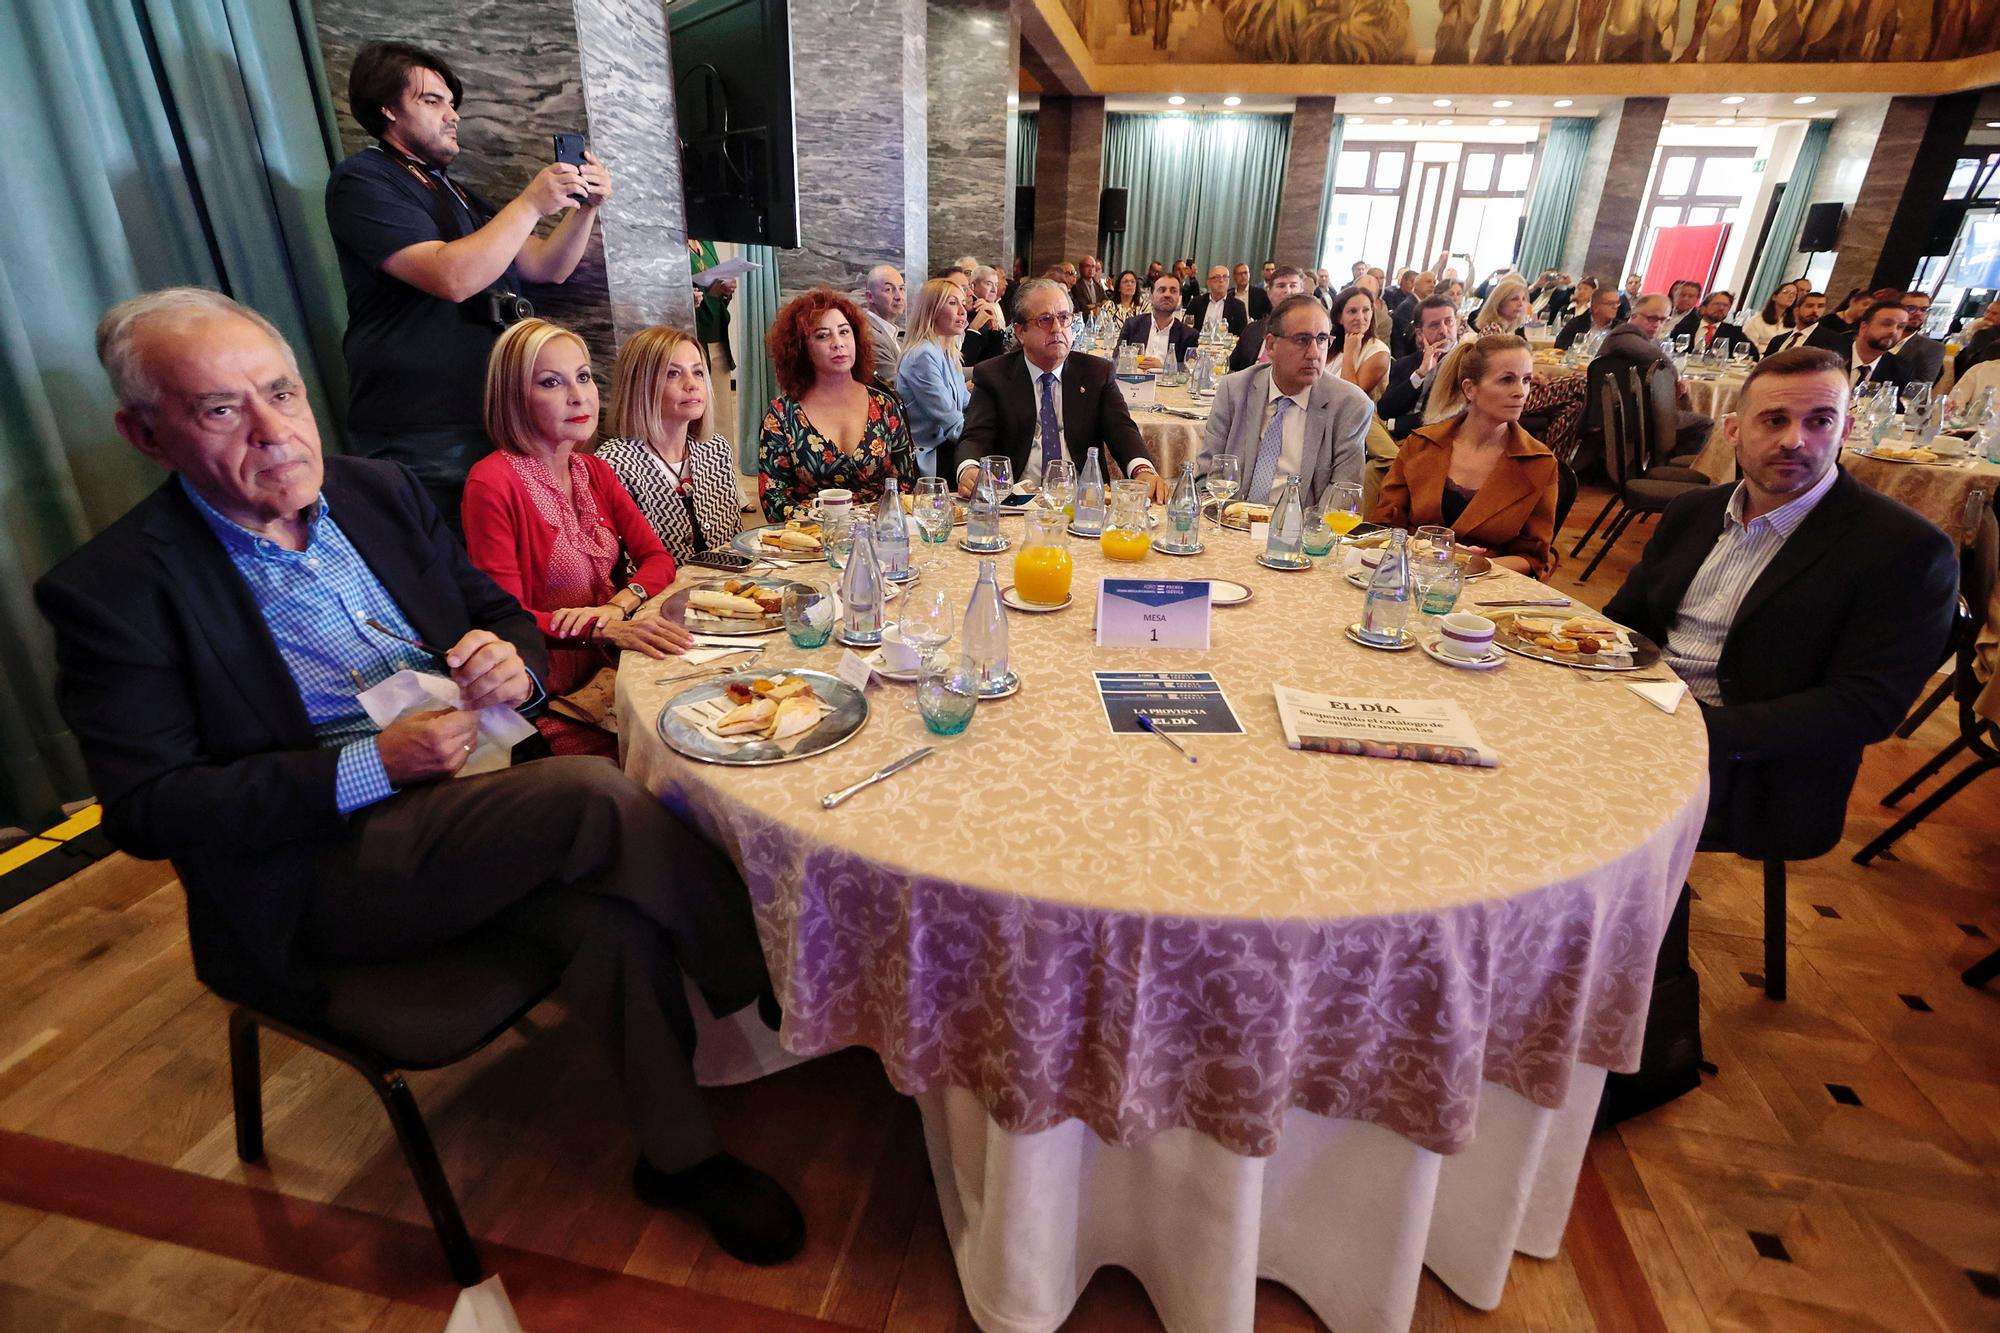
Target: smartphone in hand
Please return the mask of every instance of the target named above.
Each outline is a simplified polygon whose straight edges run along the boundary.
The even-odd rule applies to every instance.
[[[585,165],[584,155],[586,144],[585,136],[579,133],[567,132],[557,132],[553,136],[554,160],[559,163],[566,163],[580,168]],[[587,205],[590,201],[588,194],[575,194],[570,197],[580,206]]]

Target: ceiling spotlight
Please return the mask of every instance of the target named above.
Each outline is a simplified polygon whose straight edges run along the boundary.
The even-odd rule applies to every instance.
[[[1167,100],[1169,105],[1176,106],[1185,105],[1186,99],[1183,95],[1172,95]]]
[[[1721,104],[1731,106],[1743,104],[1746,99],[1738,94],[1721,98]]]
[[[1455,122],[1450,118],[1442,118],[1437,121],[1438,126],[1445,127],[1450,126]]]
[[[1506,119],[1502,118],[1489,119],[1487,123],[1489,127],[1499,127],[1504,126],[1508,123]]]
[[[1986,128],[1993,129],[2000,129],[2000,121],[1990,121],[1986,123]]]
[[[1813,95],[1802,95],[1793,99],[1793,105],[1808,105],[1816,102],[1817,98]]]
[[[1224,98],[1222,103],[1226,107],[1234,107],[1240,105],[1242,100],[1240,96],[1232,95]]]
[[[1558,109],[1565,109],[1574,105],[1573,99],[1558,99],[1552,105]]]
[[[1349,118],[1352,124],[1359,126],[1367,123],[1366,118],[1361,116],[1351,116]]]
[[[1398,117],[1393,120],[1392,124],[1399,126],[1406,126],[1409,122],[1407,117]]]
[[[1452,104],[1449,99],[1437,99],[1432,102],[1433,107],[1441,109],[1446,109],[1450,108]]]
[[[1377,105],[1389,105],[1393,103],[1393,97],[1388,95],[1379,95],[1373,98],[1373,102]]]
[[[1512,100],[1503,99],[1493,101],[1493,105],[1495,109],[1505,109],[1510,108],[1513,104]]]

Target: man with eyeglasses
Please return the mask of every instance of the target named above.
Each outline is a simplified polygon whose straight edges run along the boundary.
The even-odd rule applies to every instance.
[[[1197,474],[1206,475],[1220,455],[1238,457],[1244,480],[1243,499],[1269,505],[1283,476],[1298,476],[1303,497],[1316,498],[1337,482],[1361,483],[1373,406],[1367,394],[1332,374],[1327,368],[1332,322],[1323,305],[1302,291],[1280,301],[1268,321],[1269,361],[1229,375],[1220,382],[1196,465]]]
[[[1928,293],[1913,290],[1903,294],[1902,307],[1908,318],[1907,333],[1902,342],[1894,349],[1895,355],[1909,373],[1911,383],[1935,384],[1943,372],[1944,343],[1928,334],[1925,327],[1931,310],[1931,298]]]
[[[1593,361],[1581,438],[1587,446],[1601,448],[1603,427],[1598,385],[1604,375],[1615,375],[1622,381],[1625,368],[1635,369],[1643,382],[1656,365],[1673,363],[1659,341],[1670,317],[1668,296],[1649,292],[1635,301],[1631,318],[1607,333]],[[1687,407],[1686,387],[1676,379],[1677,417],[1675,456],[1699,453],[1714,431],[1714,420]]]
[[[1113,363],[1097,356],[1070,352],[1073,312],[1069,292],[1057,280],[1037,279],[1023,283],[1015,305],[1016,350],[981,362],[974,370],[965,426],[955,452],[955,472],[960,496],[971,496],[981,457],[994,453],[1009,456],[1016,479],[1038,478],[1047,460],[1066,456],[1080,468],[1092,447],[1114,459],[1130,478],[1148,481],[1155,502],[1165,503],[1169,489],[1145,453],[1143,439],[1113,378]]]

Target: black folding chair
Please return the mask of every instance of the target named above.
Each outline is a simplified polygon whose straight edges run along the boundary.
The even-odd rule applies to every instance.
[[[1612,547],[1638,517],[1658,515],[1677,497],[1708,485],[1708,478],[1686,467],[1648,465],[1649,458],[1666,456],[1660,450],[1662,436],[1670,449],[1677,425],[1672,371],[1661,365],[1643,382],[1635,369],[1626,369],[1628,405],[1621,405],[1624,429],[1614,429],[1610,405],[1607,401],[1606,460],[1616,492],[1613,502],[1620,507],[1605,530],[1600,549],[1577,581],[1586,583]],[[1571,553],[1577,556],[1596,528],[1595,521]],[[1606,393],[1612,381],[1607,376]]]

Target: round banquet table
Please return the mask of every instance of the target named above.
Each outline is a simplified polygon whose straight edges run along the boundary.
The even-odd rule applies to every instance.
[[[1145,443],[1147,455],[1162,476],[1171,480],[1178,476],[1181,463],[1196,461],[1201,448],[1213,396],[1197,399],[1184,387],[1157,389],[1154,405],[1133,407],[1131,413]]]
[[[1690,409],[1702,414],[1719,423],[1723,417],[1734,410],[1748,371],[1740,373],[1726,372],[1720,374],[1700,373],[1688,373],[1682,378],[1688,393]]]
[[[1074,603],[1053,615],[1008,614],[1017,696],[981,704],[964,736],[935,739],[904,706],[911,687],[876,680],[867,724],[850,742],[806,761],[752,769],[694,764],[665,747],[655,727],[678,667],[626,654],[616,689],[625,768],[725,846],[744,874],[785,1016],[780,1041],[796,1057],[867,1045],[898,1089],[919,1099],[943,1215],[969,1306],[982,1329],[1038,1333],[1058,1327],[1097,1266],[1119,1264],[1141,1279],[1170,1330],[1250,1330],[1258,1277],[1283,1281],[1335,1329],[1407,1329],[1425,1265],[1475,1307],[1497,1305],[1513,1254],[1557,1252],[1606,1070],[1636,1067],[1657,946],[1693,855],[1706,804],[1706,737],[1696,706],[1665,714],[1620,685],[1521,657],[1483,673],[1359,647],[1342,637],[1363,599],[1325,560],[1306,574],[1262,569],[1247,535],[1209,527],[1205,555],[1116,566],[1077,542]],[[1501,762],[1492,770],[1343,757],[1285,748],[1271,692],[1273,682],[1339,695],[1459,701]],[[1208,652],[1095,648],[1094,588],[1104,574],[1161,578],[1229,577],[1254,589],[1250,603],[1215,609]],[[1092,670],[1209,670],[1228,694],[1244,734],[1185,737],[1194,765],[1152,736],[1110,733]],[[925,743],[937,753],[829,813],[817,799]],[[954,545],[915,552],[963,603],[977,564]],[[833,669],[842,649],[796,650],[776,633],[756,667]],[[1551,594],[1531,580],[1503,572],[1468,584],[1466,601]]]

